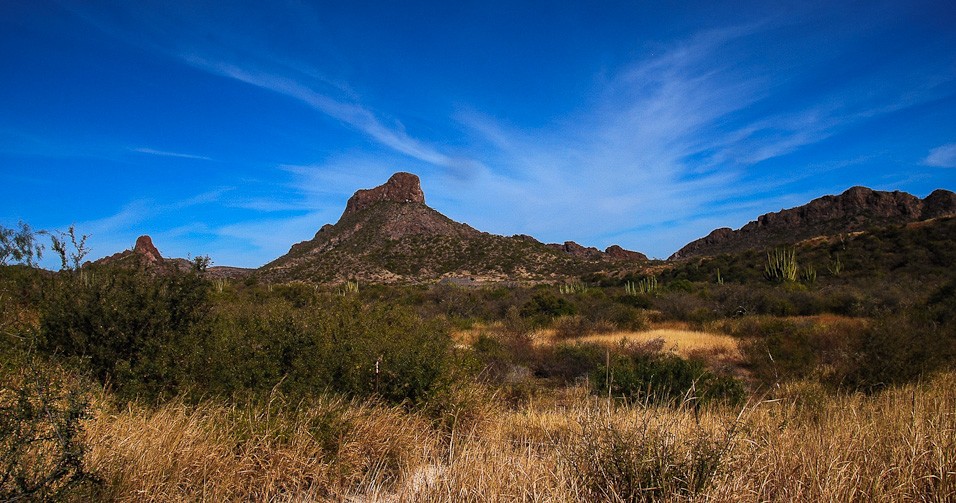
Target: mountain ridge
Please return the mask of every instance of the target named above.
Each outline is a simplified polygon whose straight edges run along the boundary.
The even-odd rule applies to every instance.
[[[800,206],[764,214],[736,230],[725,227],[716,229],[707,235],[689,243],[669,257],[669,261],[783,245],[821,236],[830,236],[861,231],[875,227],[904,224],[956,215],[956,193],[939,188],[923,199],[901,191],[878,191],[856,185],[838,195],[825,195]]]
[[[303,281],[323,283],[359,280],[370,282],[424,282],[463,279],[470,283],[512,281],[553,282],[599,271],[610,272],[647,266],[647,256],[612,245],[603,251],[571,242],[545,244],[528,235],[501,236],[487,233],[453,220],[428,206],[417,175],[399,171],[378,187],[356,190],[336,223],[322,225],[311,239],[293,244],[287,253],[255,270],[218,266],[206,270],[209,277],[241,278],[251,274],[266,281]],[[788,246],[823,237],[831,238],[882,228],[956,216],[956,193],[939,188],[922,199],[902,191],[878,191],[857,185],[838,195],[825,195],[800,206],[764,214],[737,230],[721,227],[679,249],[667,261]],[[139,237],[134,248],[99,259],[95,263],[144,263],[150,267],[184,270],[194,266],[188,259],[163,258],[148,235]]]

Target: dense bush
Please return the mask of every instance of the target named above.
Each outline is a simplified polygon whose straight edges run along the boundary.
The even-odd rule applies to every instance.
[[[677,404],[684,400],[691,399],[697,403],[715,400],[736,403],[744,397],[744,388],[738,380],[728,375],[719,375],[710,370],[702,360],[685,359],[673,354],[651,351],[635,346],[622,346],[608,354],[607,363],[602,362],[592,374],[595,390],[600,393],[609,393],[613,396],[644,403],[654,403]]]
[[[589,322],[592,331],[599,332],[612,329],[631,330],[642,330],[647,327],[648,321],[646,309],[639,305],[623,303],[602,293],[601,295],[589,294],[578,299],[578,315]],[[624,296],[632,298],[637,298],[643,296]]]
[[[224,395],[263,394],[276,386],[292,396],[306,396],[328,391],[354,396],[377,396],[392,402],[421,402],[446,383],[453,362],[450,358],[451,340],[446,326],[437,320],[426,321],[407,308],[377,304],[365,305],[356,299],[337,296],[325,296],[309,309],[301,309],[281,299],[254,306],[242,303],[220,307],[215,313],[200,351],[202,362],[197,381],[203,390]]]
[[[775,384],[785,380],[791,380],[806,377],[815,369],[820,360],[814,323],[802,322],[770,317],[752,317],[743,320],[735,326],[736,335],[744,337],[740,347],[752,376],[762,384]]]
[[[607,349],[601,345],[576,343],[578,344],[561,343],[550,347],[540,348],[539,353],[539,359],[536,365],[536,372],[543,377],[555,379],[562,384],[569,384],[580,378],[588,377],[598,371],[605,361]]]
[[[437,319],[426,321],[409,308],[322,292],[306,284],[281,285],[270,290],[254,288],[242,295],[212,295],[209,283],[196,272],[158,271],[143,267],[92,268],[63,272],[48,282],[41,308],[39,346],[44,352],[77,361],[102,383],[110,386],[126,399],[157,400],[179,394],[198,396],[257,397],[277,388],[293,396],[309,396],[328,391],[351,396],[376,396],[391,402],[419,402],[447,383],[451,370],[451,342],[446,325]]]
[[[520,313],[522,317],[533,319],[540,324],[545,324],[558,317],[576,314],[577,310],[574,304],[567,300],[550,293],[538,293],[522,306]]]
[[[956,305],[954,283],[949,283],[937,291],[926,304],[897,314],[888,314],[878,318],[856,343],[854,356],[841,371],[841,383],[846,386],[867,391],[879,390],[892,385],[910,382],[926,377],[935,372],[956,365],[956,321],[953,317]]]
[[[929,303],[904,310],[891,311],[872,319],[834,318],[827,321],[811,319],[791,319],[763,316],[750,316],[722,324],[722,328],[741,339],[740,347],[752,379],[763,385],[810,378],[828,386],[867,391],[873,391],[915,380],[956,363],[956,331],[945,306],[948,290],[945,286]]]
[[[98,381],[110,385],[126,397],[140,396],[151,399],[180,391],[192,369],[194,348],[204,335],[199,329],[209,310],[208,293],[210,285],[194,272],[168,272],[160,275],[144,267],[128,267],[118,268],[90,267],[82,270],[62,272],[46,284],[41,309],[39,348],[49,354],[81,359]]]

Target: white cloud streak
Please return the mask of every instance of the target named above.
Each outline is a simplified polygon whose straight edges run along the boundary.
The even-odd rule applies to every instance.
[[[197,55],[183,55],[182,59],[192,65],[209,72],[233,79],[295,99],[326,115],[358,130],[380,144],[404,155],[437,166],[448,169],[457,176],[467,176],[472,170],[481,169],[481,164],[474,160],[447,155],[432,146],[409,135],[398,126],[388,126],[370,110],[358,104],[339,101],[315,90],[307,84],[286,76],[250,69],[227,63],[211,61]]]
[[[471,211],[470,220],[480,225],[494,225],[505,214],[524,224],[519,230],[549,240],[573,239],[602,247],[613,243],[611,239],[624,239],[621,244],[664,258],[679,246],[710,231],[716,214],[729,226],[732,222],[744,223],[763,211],[776,211],[789,201],[779,189],[819,174],[813,167],[804,165],[784,177],[767,161],[778,160],[870,119],[926,101],[932,93],[865,95],[848,84],[821,90],[819,99],[802,106],[789,106],[777,96],[777,74],[739,52],[736,41],[754,35],[764,36],[760,25],[703,33],[632,66],[595,93],[600,97],[592,108],[550,130],[522,131],[480,113],[461,113],[460,121],[489,145],[497,173],[521,173],[520,178],[501,174],[486,187],[506,188],[493,200],[483,197],[465,202],[468,192],[458,197]],[[770,115],[752,113],[750,109],[769,99],[782,102]],[[949,162],[945,148],[931,158],[938,162]],[[680,226],[680,231],[659,232],[662,226]],[[623,232],[622,228],[652,230]]]
[[[152,149],[152,148],[141,147],[139,148],[131,148],[130,150],[133,152],[151,155],[189,159],[198,160],[205,160],[210,161],[214,160],[209,157],[198,155]]]
[[[928,155],[923,162],[925,165],[937,167],[950,168],[956,168],[956,143],[950,143],[931,149]]]

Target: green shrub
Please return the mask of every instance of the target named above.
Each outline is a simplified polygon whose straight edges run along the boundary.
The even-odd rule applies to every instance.
[[[596,332],[611,331],[615,329],[630,330],[642,330],[646,328],[648,321],[646,310],[620,302],[605,295],[594,294],[580,299],[578,306],[578,315],[589,322],[589,332]],[[643,296],[625,296],[632,299],[637,299]],[[601,293],[599,289],[592,289],[592,291]]]
[[[194,364],[193,350],[202,334],[196,330],[209,311],[208,293],[210,284],[193,272],[168,272],[160,274],[142,267],[103,268],[91,267],[82,270],[62,272],[48,282],[41,305],[39,348],[48,354],[81,359],[100,383],[108,383],[127,398],[139,396],[152,399],[177,393]]]
[[[520,313],[522,317],[530,318],[541,324],[545,324],[551,320],[560,316],[574,315],[577,311],[576,306],[564,298],[558,297],[551,293],[540,293],[533,296],[527,303],[522,306]]]
[[[316,302],[318,297],[316,287],[309,284],[298,282],[284,284],[273,286],[273,292],[293,305],[298,308],[310,306]]]
[[[310,309],[300,309],[279,299],[253,306],[242,303],[217,309],[200,352],[204,365],[194,385],[207,392],[235,396],[246,394],[261,395],[277,387],[290,396],[308,396],[327,391],[354,397],[378,397],[392,403],[405,402],[419,403],[447,383],[453,363],[450,357],[451,339],[446,326],[438,320],[424,320],[406,307],[377,304],[366,305],[354,298],[329,295]]]
[[[37,239],[44,231],[34,231],[29,224],[21,221],[17,224],[18,229],[11,229],[0,225],[0,265],[6,265],[10,262],[35,267],[41,258],[45,246]]]
[[[845,387],[871,392],[891,386],[910,382],[926,377],[939,370],[956,366],[956,326],[950,323],[940,323],[933,319],[932,303],[917,309],[894,315],[886,315],[879,319],[857,339],[853,358],[849,359],[839,368],[841,384]]]
[[[539,353],[539,358],[535,368],[536,374],[543,377],[555,379],[564,384],[569,384],[580,378],[595,374],[605,361],[606,349],[602,346],[595,344],[572,344],[562,343],[549,347],[542,348]]]
[[[678,320],[699,323],[710,321],[717,318],[719,313],[715,302],[709,299],[702,298],[701,296],[679,291],[670,291],[656,299],[655,306],[666,319]]]
[[[708,369],[703,361],[695,359],[685,359],[673,354],[646,351],[623,346],[608,355],[608,362],[603,362],[592,375],[596,393],[609,393],[614,396],[642,403],[676,404],[688,399],[701,403],[715,400],[733,403],[741,401],[744,395],[743,385],[732,376],[718,375]]]
[[[808,322],[800,322],[770,317],[751,317],[743,320],[735,327],[734,335],[743,337],[740,346],[747,366],[756,380],[767,385],[806,377],[815,369],[819,362],[819,355],[816,349],[812,325]]]
[[[511,354],[499,339],[485,334],[480,334],[471,345],[473,351],[482,368],[479,374],[485,381],[492,382],[500,382],[508,372],[512,364]]]
[[[580,315],[573,315],[571,316],[562,316],[553,320],[552,326],[555,331],[555,338],[559,340],[565,340],[587,336],[593,333],[608,332],[614,330],[610,323],[604,320],[596,320]]]
[[[737,321],[729,327],[733,334],[742,338],[740,346],[752,378],[765,385],[810,378],[830,387],[848,388],[852,390],[874,391],[891,385],[905,383],[952,364],[956,359],[956,335],[923,317],[930,311],[923,307],[915,311],[885,314],[871,323],[853,322],[819,322],[812,320],[792,320],[764,317],[751,317]]]
[[[650,309],[653,305],[653,301],[650,295],[644,294],[640,294],[632,295],[627,294],[614,297],[614,301],[623,305],[635,308],[644,309]]]

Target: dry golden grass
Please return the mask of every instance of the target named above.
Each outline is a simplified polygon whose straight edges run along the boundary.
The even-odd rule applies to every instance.
[[[662,328],[637,332],[619,331],[602,334],[589,335],[575,340],[585,342],[604,344],[617,344],[622,341],[644,343],[662,339],[664,349],[685,357],[704,352],[710,352],[725,355],[729,359],[739,360],[740,356],[735,339],[727,335],[717,333],[680,329]]]
[[[174,403],[155,409],[100,410],[88,426],[92,466],[107,482],[106,498],[121,501],[549,501],[627,500],[634,497],[634,480],[659,475],[657,498],[670,501],[956,501],[956,374],[947,374],[921,385],[911,385],[875,396],[835,395],[808,383],[779,389],[778,400],[753,403],[741,410],[717,407],[700,410],[615,405],[572,388],[515,410],[495,405],[480,393],[469,398],[481,413],[469,415],[463,402],[450,432],[419,414],[386,407],[327,399],[288,413],[268,412],[269,406],[244,410],[213,404],[192,407]],[[714,470],[691,471],[697,461],[715,459]]]
[[[587,335],[563,340],[569,342],[594,343],[608,345],[615,345],[624,341],[642,344],[658,340],[663,341],[663,349],[685,357],[695,356],[704,353],[715,356],[719,359],[728,362],[738,362],[741,358],[736,339],[718,331],[703,331],[690,329],[687,323],[674,322],[663,324],[655,324],[652,329],[640,331],[624,331],[618,330]],[[452,335],[457,344],[466,346],[470,345],[482,334],[495,333],[502,327],[480,325],[471,329],[455,331]],[[555,329],[546,328],[533,331],[530,336],[535,345],[549,345],[558,342]]]
[[[90,445],[89,461],[92,468],[106,481],[104,498],[116,501],[305,501],[335,499],[349,493],[373,493],[395,485],[405,472],[415,469],[418,463],[433,456],[436,438],[430,431],[429,423],[398,408],[368,405],[328,399],[293,410],[265,405],[244,409],[209,403],[194,407],[174,402],[155,410],[132,407],[114,412],[103,406],[86,430]]]

